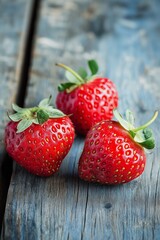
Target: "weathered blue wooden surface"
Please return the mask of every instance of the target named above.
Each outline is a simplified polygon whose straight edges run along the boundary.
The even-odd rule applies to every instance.
[[[54,66],[55,62],[60,61],[75,67],[85,63],[87,58],[96,58],[99,62],[103,73],[114,81],[118,88],[120,100],[119,108],[123,114],[127,107],[136,113],[137,124],[141,124],[147,120],[160,105],[160,85],[159,81],[160,65],[160,17],[159,13],[160,7],[160,1],[156,0],[137,1],[121,0],[100,1],[92,0],[72,0],[68,1],[44,0],[41,7],[41,11],[33,55],[33,63],[30,75],[26,105],[29,106],[38,103],[40,99],[52,94],[55,99],[57,85],[63,78],[63,72]],[[76,138],[71,151],[63,163],[58,174],[46,179],[33,176],[16,165],[10,185],[4,222],[2,239],[25,239],[84,240],[88,239],[97,240],[156,240],[160,239],[160,184],[159,171],[160,137],[159,132],[160,120],[158,119],[152,126],[156,134],[157,145],[155,150],[147,156],[147,164],[144,174],[139,178],[127,184],[118,186],[103,186],[84,182],[78,178],[77,173],[78,160],[83,147],[83,139]]]
[[[26,36],[29,22],[29,18],[31,7],[31,1],[19,0],[1,0],[0,3],[0,224],[2,219],[3,208],[5,204],[4,200],[6,191],[6,184],[8,173],[5,175],[4,170],[4,165],[2,168],[5,153],[4,148],[4,143],[3,138],[4,132],[4,128],[8,120],[7,111],[10,111],[11,103],[15,100],[19,83],[21,71],[21,66],[23,61],[24,55],[24,51],[26,40]],[[8,165],[8,172],[10,168]]]

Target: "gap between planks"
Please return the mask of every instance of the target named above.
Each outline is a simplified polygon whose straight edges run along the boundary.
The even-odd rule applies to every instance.
[[[16,80],[19,84],[17,94],[13,97],[12,101],[16,102],[19,106],[23,107],[25,98],[26,89],[28,81],[28,75],[31,63],[31,59],[32,49],[34,39],[34,35],[36,27],[41,0],[30,0],[27,6],[26,12],[24,18],[24,25],[26,28],[21,38],[21,42],[20,46],[19,55],[16,68],[16,72],[15,76]],[[2,196],[0,196],[0,235],[1,233],[2,225],[6,202],[8,190],[12,174],[13,163],[11,158],[8,156],[6,152],[4,152],[3,161],[1,168],[2,177],[1,175],[2,180],[1,187]]]

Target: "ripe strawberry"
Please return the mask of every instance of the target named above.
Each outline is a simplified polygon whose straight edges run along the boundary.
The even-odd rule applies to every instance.
[[[6,149],[10,156],[19,164],[26,169],[31,173],[41,176],[49,176],[58,171],[62,161],[69,151],[73,142],[74,138],[74,129],[71,121],[68,116],[65,115],[60,111],[56,109],[49,105],[51,98],[42,100],[37,107],[29,108],[21,108],[14,104],[13,105],[13,109],[17,112],[9,116],[11,120],[6,127],[5,132],[5,139]]]
[[[91,71],[91,76],[88,76],[86,70],[81,67],[77,73],[70,68],[63,64],[55,64],[66,69],[66,76],[70,82],[64,83],[59,85],[58,90],[60,91],[56,99],[56,103],[58,108],[66,114],[71,114],[70,117],[75,127],[76,132],[82,135],[86,135],[88,131],[93,125],[102,120],[108,120],[112,119],[113,115],[113,109],[118,106],[118,95],[117,91],[113,82],[107,78],[95,76],[98,70],[98,64],[93,60],[89,60],[88,64]]]
[[[154,148],[155,143],[152,135],[152,131],[146,127],[153,122],[157,116],[159,112],[156,112],[151,120],[146,124],[138,128],[134,128],[133,123],[133,116],[130,111],[127,111],[127,116],[128,122],[122,118],[115,109],[114,113],[119,122],[113,121],[102,121],[94,126],[88,133],[86,139],[84,149],[80,158],[78,171],[81,178],[87,181],[94,182],[98,182],[102,184],[116,184],[125,183],[130,181],[136,178],[141,175],[144,170],[146,162],[146,157],[145,153],[144,148],[149,149]]]

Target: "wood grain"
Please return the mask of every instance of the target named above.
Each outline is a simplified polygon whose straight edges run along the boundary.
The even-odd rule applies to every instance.
[[[0,226],[4,209],[5,203],[5,197],[7,189],[7,183],[9,176],[10,172],[10,168],[11,163],[6,156],[4,148],[4,142],[3,138],[4,134],[4,128],[8,120],[7,111],[10,111],[12,102],[15,101],[20,79],[22,69],[21,69],[24,57],[24,51],[26,43],[26,39],[28,28],[30,10],[31,10],[32,1],[18,0],[13,1],[11,0],[1,0],[0,3],[0,51],[0,81],[1,85],[0,90],[0,144],[0,205]]]
[[[57,84],[65,78],[62,70],[55,68],[54,63],[60,61],[74,67],[85,64],[87,58],[96,58],[101,66],[101,72],[113,80],[117,86],[120,100],[119,109],[123,115],[127,107],[135,112],[138,126],[147,120],[160,105],[160,85],[159,81],[160,65],[160,17],[159,13],[160,1],[156,0],[138,1],[111,0],[106,2],[105,0],[96,1],[86,0],[54,1],[44,0],[41,7],[41,11],[33,55],[33,62],[30,74],[30,79],[26,101],[26,106],[37,104],[42,98],[52,94],[54,100],[57,93]],[[159,119],[151,126],[155,132],[157,145],[154,151],[147,155],[147,165],[143,175],[130,183],[118,186],[104,186],[84,182],[78,178],[77,171],[78,160],[83,148],[84,139],[77,137],[69,154],[64,161],[58,174],[46,179],[33,176],[18,166],[15,167],[10,185],[4,222],[2,239],[25,239],[84,240],[88,239],[97,240],[158,240],[160,236],[160,195],[159,160],[160,150],[159,146],[160,138],[159,131],[160,121]]]

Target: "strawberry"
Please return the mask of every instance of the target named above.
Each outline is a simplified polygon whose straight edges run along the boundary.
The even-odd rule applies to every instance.
[[[105,119],[108,120],[112,119],[113,115],[113,109],[118,106],[118,94],[114,84],[110,79],[102,77],[96,76],[98,70],[98,66],[95,60],[89,60],[88,63],[91,72],[91,76],[88,76],[86,70],[82,68],[79,69],[78,73],[73,70],[67,66],[63,64],[56,64],[56,65],[66,69],[66,76],[70,82],[63,83],[58,86],[59,92],[56,99],[56,103],[57,107],[67,115],[71,115],[70,117],[74,125],[75,129],[77,133],[82,135],[86,135],[89,129],[94,125],[100,121]]]
[[[117,110],[114,110],[115,117],[120,121],[102,121],[91,128],[87,135],[83,151],[79,161],[78,171],[80,178],[90,182],[98,182],[102,184],[115,184],[126,183],[140,176],[143,172],[145,167],[146,161],[146,156],[144,148],[149,149],[154,148],[155,144],[154,138],[151,130],[147,126],[153,122],[157,116],[159,112],[155,112],[154,116],[149,122],[142,126],[137,128],[134,127],[134,119],[132,114],[128,109],[127,114],[126,112],[128,121],[124,120],[118,112]]]
[[[5,129],[5,141],[6,149],[8,153],[16,162],[27,170],[31,173],[41,176],[49,176],[58,171],[62,161],[69,151],[73,142],[74,138],[74,130],[73,125],[69,117],[65,115],[60,111],[56,109],[49,105],[51,98],[49,98],[41,101],[37,107],[29,108],[21,108],[14,104],[13,105],[13,109],[17,112],[8,116],[11,120],[7,125]]]

